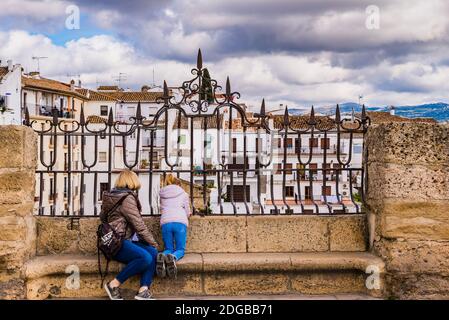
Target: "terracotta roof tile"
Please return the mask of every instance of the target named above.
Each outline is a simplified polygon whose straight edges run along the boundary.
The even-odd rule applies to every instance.
[[[85,99],[88,99],[92,101],[117,101],[117,100],[109,96],[99,92],[88,89],[83,88],[79,88],[75,90],[87,98]]]
[[[105,118],[95,115],[91,115],[87,117],[87,121],[91,123],[98,124],[102,123],[106,123],[107,122]]]
[[[105,86],[100,86],[96,89],[99,91],[120,91],[121,89],[117,86],[111,86],[103,85]]]
[[[0,67],[0,79],[2,79],[8,72],[8,68],[6,67]]]
[[[65,83],[54,80],[43,78],[38,79],[25,76],[22,76],[22,85],[26,88],[46,90],[62,93],[67,95],[76,96],[80,97],[84,99],[85,97],[79,93],[71,90],[70,84]]]
[[[102,92],[103,95],[106,95],[117,100],[123,101],[126,102],[139,102],[137,101],[146,102],[156,102],[156,99],[163,96],[163,92],[147,92],[135,91],[125,92],[121,91],[118,91],[114,92]]]

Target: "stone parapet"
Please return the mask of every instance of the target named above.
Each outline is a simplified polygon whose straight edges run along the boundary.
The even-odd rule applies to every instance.
[[[29,258],[33,257],[36,251],[36,235],[35,220],[33,216],[35,173],[37,148],[35,134],[30,128],[10,125],[12,126],[0,126],[0,140],[2,144],[0,151],[0,299],[19,299],[25,297],[25,284],[23,278],[23,265]]]
[[[449,126],[445,125],[419,123],[395,123],[381,125],[370,128],[366,136],[365,147],[368,153],[367,172],[367,205],[369,212],[370,247],[386,262],[386,285],[389,295],[394,298],[449,298],[449,256]]]
[[[156,297],[167,295],[190,295],[194,296],[215,295],[285,294],[292,293],[315,294],[333,294],[338,293],[367,294],[378,297],[382,294],[384,264],[381,259],[371,254],[359,252],[341,252],[339,253],[206,253],[202,254],[188,253],[178,264],[179,271],[177,279],[160,279],[156,277],[152,289]],[[50,255],[37,257],[29,261],[26,266],[27,299],[34,299],[82,297],[100,297],[106,294],[101,287],[96,256],[76,255]],[[377,288],[369,288],[366,284],[373,268],[379,271],[377,275],[379,282]],[[75,287],[66,284],[73,275],[74,265],[79,273],[79,284]],[[134,277],[125,283],[123,288],[135,291],[138,287],[138,278]],[[111,265],[109,279],[122,267],[113,261]]]
[[[366,215],[304,216],[244,216],[194,216],[190,218],[186,251],[192,253],[287,252],[361,252],[367,249],[366,225]],[[99,219],[94,217],[75,219],[64,217],[37,217],[37,255],[60,254],[95,254],[97,249],[95,238]],[[162,243],[159,221],[159,217],[146,217],[144,220],[159,242]]]

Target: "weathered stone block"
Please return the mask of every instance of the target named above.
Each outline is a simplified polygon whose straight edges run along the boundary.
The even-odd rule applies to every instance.
[[[1,228],[0,237],[0,241],[18,241],[24,239],[25,239],[26,232],[26,228],[22,225],[2,225]]]
[[[25,288],[24,281],[21,279],[11,279],[13,280],[6,281],[4,282],[0,281],[0,300],[22,299],[25,298]]]
[[[237,254],[215,253],[203,253],[203,259],[204,271],[207,272],[234,272],[257,271],[270,271],[274,270],[279,271],[284,271],[291,270],[291,266],[290,255],[283,253],[271,253],[268,255],[265,253],[254,253],[250,254],[246,253]]]
[[[250,216],[247,224],[248,252],[299,252],[322,251],[329,251],[328,221],[326,217],[312,216]]]
[[[384,260],[387,266],[389,272],[400,273],[433,274],[440,274],[445,276],[449,276],[449,241],[435,242],[437,241],[422,241],[410,240],[406,241],[388,240],[383,240],[375,244],[375,248],[377,252]]]
[[[77,246],[80,253],[87,254],[95,254],[97,251],[97,236],[96,234],[98,226],[100,223],[99,218],[84,218],[79,220],[79,233]]]
[[[12,169],[35,169],[37,154],[37,134],[30,128],[22,126],[0,126],[0,136],[3,143],[0,152],[0,168],[5,169],[5,168]]]
[[[376,163],[371,163],[368,167],[368,200],[382,200],[387,198],[410,199],[411,201],[442,200],[449,200],[449,166],[432,167],[428,167],[421,165],[382,164]]]
[[[71,224],[71,218],[37,217],[37,232],[38,236],[37,241],[37,255],[68,253],[77,253],[78,251],[79,230],[70,230]],[[95,233],[89,236],[89,238],[93,243],[96,243]]]
[[[362,293],[367,294],[367,289],[365,283],[365,276],[362,272],[356,273],[348,271],[349,272],[325,272],[301,273],[292,275],[291,280],[291,287],[293,291],[304,294],[327,294],[350,293]]]
[[[330,217],[329,221],[330,251],[366,251],[367,247],[367,224],[365,215],[357,215],[343,216]]]
[[[0,217],[5,216],[16,216],[20,217],[31,216],[33,212],[34,203],[30,201],[26,202],[17,204],[0,204]]]
[[[195,253],[212,252],[246,252],[246,217],[216,217],[214,216],[204,217],[195,216],[190,218],[186,251]]]
[[[26,201],[33,201],[34,197],[34,183],[35,176],[33,172],[29,171],[0,171],[0,194],[2,195],[0,199],[0,203],[5,204],[18,204],[22,203]]]
[[[447,165],[449,162],[449,126],[430,123],[392,123],[375,126],[369,129],[366,136],[366,146],[369,151],[369,163],[373,162],[386,163],[395,163],[403,165],[407,164],[428,166],[430,163],[434,166],[441,165]]]
[[[204,292],[208,295],[235,295],[258,294],[280,294],[289,292],[289,279],[287,273],[269,273],[265,272],[259,273],[241,273],[235,274],[224,272],[225,273],[204,274]]]
[[[449,240],[449,217],[448,213],[449,201],[415,202],[395,201],[392,200],[383,202],[383,210],[380,222],[380,230],[381,236],[388,238],[414,239],[419,240]]]
[[[389,297],[396,299],[411,299],[415,300],[420,299],[426,299],[445,300],[449,299],[449,277],[436,274],[426,274],[408,273],[404,274],[396,273],[389,276],[387,279],[389,291]]]

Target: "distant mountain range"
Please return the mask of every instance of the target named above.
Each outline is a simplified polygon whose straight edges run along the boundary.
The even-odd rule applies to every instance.
[[[410,118],[432,118],[440,122],[449,121],[449,104],[439,102],[441,103],[434,103],[418,105],[395,106],[395,115]],[[361,108],[358,103],[350,102],[339,104],[340,110],[342,114],[351,113],[354,108],[354,112],[360,112]],[[315,112],[323,114],[335,114],[335,106],[325,106],[323,107],[315,107]],[[389,106],[366,106],[367,111],[380,111],[389,112]],[[302,109],[292,109],[288,111],[291,114],[303,114],[309,112]]]

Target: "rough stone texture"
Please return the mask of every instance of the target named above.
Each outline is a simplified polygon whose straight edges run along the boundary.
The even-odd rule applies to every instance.
[[[366,276],[365,271],[367,266],[375,265],[383,275],[383,263],[379,258],[364,252],[356,252],[342,253],[292,253],[288,254],[272,253],[231,253],[187,254],[178,264],[179,271],[177,280],[156,279],[152,288],[155,295],[229,295],[293,293],[297,292],[310,294],[329,293],[365,293],[375,296],[379,296],[379,290],[367,290],[365,286]],[[78,297],[96,297],[104,295],[97,269],[97,256],[75,255],[49,255],[34,258],[27,263],[25,275],[28,299],[36,299]],[[70,275],[69,266],[78,266],[80,273],[80,289],[72,289],[65,284]],[[134,277],[123,286],[132,291],[138,288],[138,277]],[[113,262],[110,266],[110,278],[122,268],[120,264]]]
[[[2,144],[0,151],[0,299],[19,299],[25,297],[25,283],[23,279],[23,264],[36,253],[36,234],[35,221],[33,215],[35,174],[36,158],[36,138],[34,132],[29,128],[18,126],[0,126],[0,140]]]
[[[244,253],[237,254],[209,253],[207,254],[203,254],[203,265],[204,271],[208,272],[217,271],[215,272],[234,271],[267,271],[271,270],[286,271],[291,270],[291,260],[289,255],[284,253],[254,253],[250,254]]]
[[[199,217],[198,216],[190,218],[187,243],[186,252],[195,252],[199,253],[206,252],[246,252],[246,217]]]
[[[375,126],[369,129],[366,138],[366,146],[369,152],[368,157],[369,163],[374,162],[385,164],[385,163],[404,165],[421,165],[430,167],[439,165],[446,166],[449,162],[449,126],[435,124],[417,123],[392,123]]]
[[[205,274],[204,279],[204,292],[208,295],[235,295],[258,294],[267,293],[274,294],[289,293],[289,276],[285,273],[273,273],[269,272],[257,273],[245,273],[231,274],[218,272],[220,273]]]
[[[369,178],[368,183],[368,200],[381,200],[387,198],[397,198],[408,199],[417,201],[440,200],[449,200],[449,167],[445,166],[428,167],[421,165],[414,165],[382,164],[371,162],[368,168],[368,174]]]
[[[367,293],[368,291],[365,285],[365,281],[366,275],[360,272],[320,272],[318,273],[313,273],[299,274],[292,276],[291,283],[292,291],[304,294],[318,294],[339,293]]]
[[[382,218],[379,222],[381,225],[380,235],[384,237],[393,239],[397,238],[415,240],[434,240],[438,241],[443,240],[449,240],[449,201],[431,201],[424,202],[395,200],[385,200],[383,204]]]
[[[76,253],[78,248],[77,246],[79,231],[71,229],[71,219],[68,218],[40,217],[37,220],[38,239],[37,244],[37,254],[40,255],[52,254],[71,253]],[[95,244],[95,239],[92,237],[96,234],[94,233],[89,236],[90,241]]]
[[[2,143],[2,147],[0,150],[0,168],[30,169],[34,169],[36,164],[37,148],[37,143],[36,136],[32,129],[21,126],[10,125],[0,127],[0,135]]]
[[[366,223],[364,215],[341,215],[321,217],[308,216],[292,217],[279,216],[265,217],[203,217],[197,216],[191,217],[188,235],[187,252],[203,253],[214,252],[222,253],[243,252],[283,252],[328,251],[364,251],[366,247]],[[63,217],[37,217],[38,237],[38,255],[75,253],[86,254],[95,254],[97,249],[95,239],[99,219],[94,217],[75,219]],[[162,245],[159,217],[145,217],[144,219],[148,227],[154,234],[158,242]],[[287,227],[283,228],[284,222]]]
[[[356,216],[342,216],[334,217],[329,221],[330,251],[367,251],[367,230],[366,215],[358,215]]]
[[[302,252],[325,251],[329,251],[329,244],[328,221],[322,217],[316,216],[259,216],[255,217],[248,217],[247,223],[248,241],[248,252]]]
[[[387,270],[385,279],[388,290],[387,295],[393,298],[418,299],[441,298],[449,298],[449,173],[449,126],[433,124],[399,124],[379,125],[370,129],[366,138],[366,146],[368,153],[368,184],[367,205],[370,211],[370,237],[373,250],[385,261]]]
[[[156,279],[152,288],[156,295],[234,295],[257,294],[275,294],[296,292],[317,294],[322,293],[358,293],[362,292],[375,296],[379,295],[379,290],[363,290],[367,274],[364,275],[367,266],[376,266],[383,275],[383,263],[378,257],[362,252],[342,253],[232,253],[187,254],[178,264],[179,273],[176,280]],[[93,297],[104,296],[98,273],[96,256],[76,255],[50,255],[32,258],[26,265],[27,299],[36,299],[76,297]],[[70,266],[80,268],[80,289],[71,289],[66,284],[66,280],[70,278]],[[137,277],[127,282],[124,288],[135,290],[139,287]],[[122,268],[120,264],[113,262],[110,266],[110,278]]]

